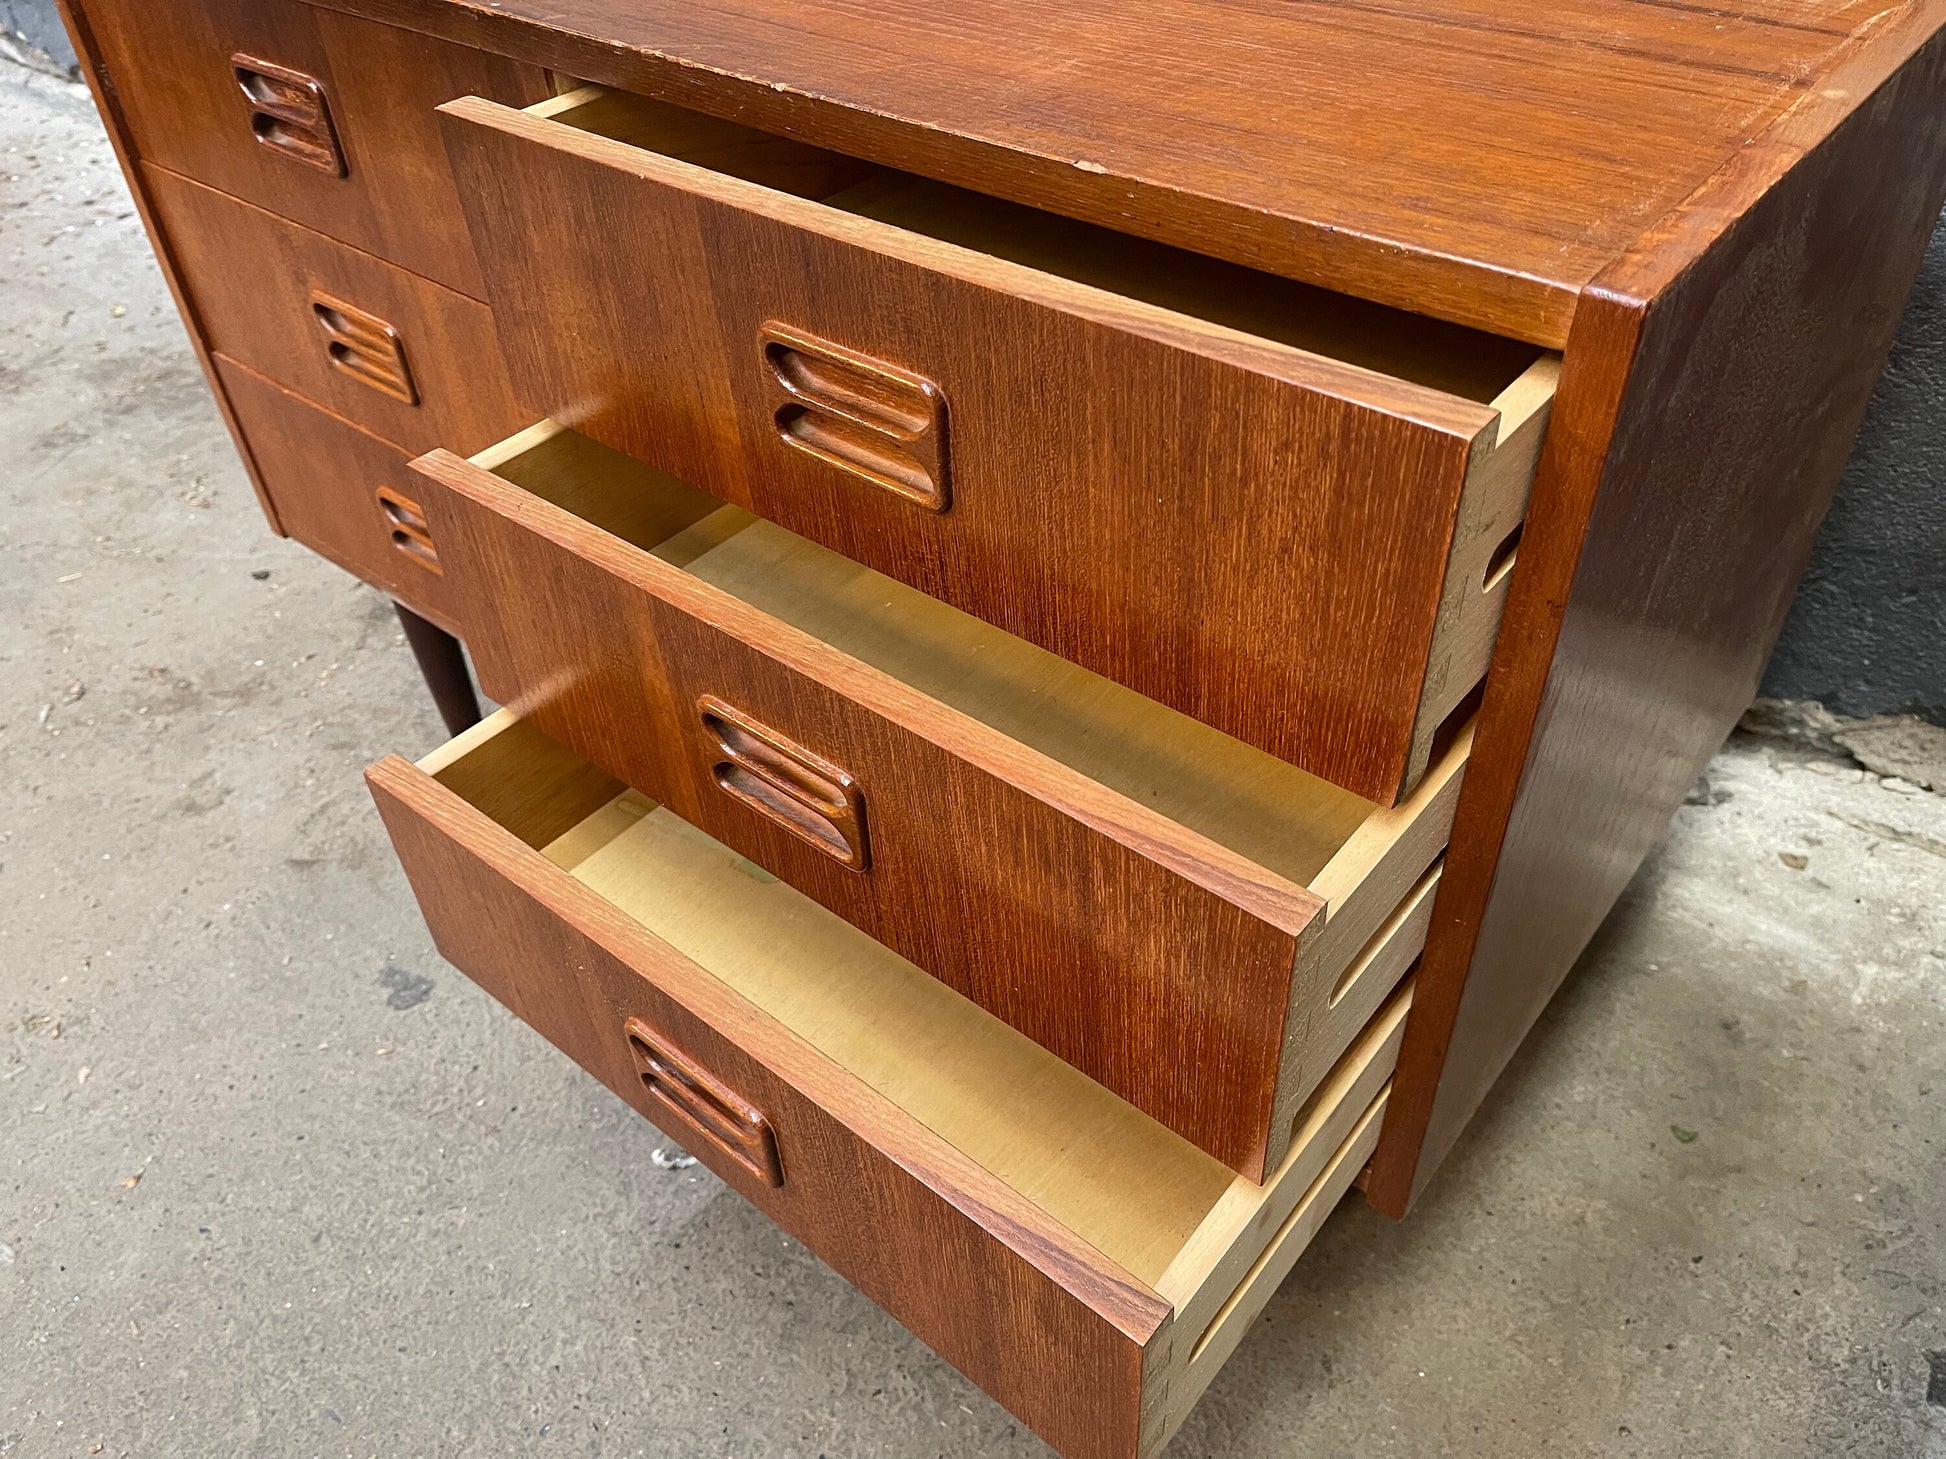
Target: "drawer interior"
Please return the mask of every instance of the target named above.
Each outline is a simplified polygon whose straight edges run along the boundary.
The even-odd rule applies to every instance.
[[[590,87],[528,107],[531,114],[1026,267],[1483,404],[1491,404],[1546,353],[1532,346],[1353,298],[875,164],[644,97]]]
[[[510,482],[637,546],[1253,862],[1275,877],[1326,896],[1355,888],[1362,872],[1451,785],[1452,774],[1432,774],[1410,801],[1389,811],[1168,707],[575,433],[546,424],[473,459]],[[1448,759],[1464,759],[1464,735],[1447,750]]]
[[[1298,1141],[1275,1177],[1263,1186],[1250,1183],[838,917],[633,790],[627,790],[504,709],[420,763],[422,769],[837,1064],[1041,1207],[1080,1237],[1183,1308],[1193,1303],[1210,1327],[1234,1305],[1228,1298],[1261,1262],[1331,1153],[1338,1152],[1348,1121],[1367,1114],[1394,1057],[1403,1008],[1396,999],[1302,1115],[1321,1133]]]

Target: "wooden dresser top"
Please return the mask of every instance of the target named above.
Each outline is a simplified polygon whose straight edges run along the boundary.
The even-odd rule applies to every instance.
[[[322,0],[326,4],[520,55],[577,76],[646,92],[951,181],[1394,304],[1555,346],[1563,344],[1578,294],[1602,268],[1769,126],[1820,91],[1876,38],[1923,23],[1935,6],[1853,0],[1727,0],[1718,6],[1669,0],[1351,0],[430,0]]]

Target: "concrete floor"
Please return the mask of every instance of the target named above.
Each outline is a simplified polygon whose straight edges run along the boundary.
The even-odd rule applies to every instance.
[[[658,1169],[663,1139],[435,957],[357,775],[366,762],[442,738],[383,599],[263,528],[83,92],[0,66],[0,968],[0,1455],[222,1456],[1045,1456],[1000,1409],[699,1169]],[[1946,1348],[1946,800],[1832,761],[1739,741],[1726,749],[1413,1219],[1395,1226],[1354,1200],[1338,1213],[1177,1441],[1172,1456],[1854,1455],[1946,1458],[1946,1407],[1927,1406],[1928,1351]]]

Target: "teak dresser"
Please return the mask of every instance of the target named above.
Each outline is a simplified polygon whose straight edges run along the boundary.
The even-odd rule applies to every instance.
[[[77,49],[270,522],[392,596],[457,739],[415,764],[388,757],[368,780],[442,952],[1069,1457],[1158,1453],[1342,1195],[1404,1215],[1750,696],[1870,396],[1946,185],[1946,0],[1245,3],[1241,0],[953,5],[771,0],[65,0]],[[499,711],[482,722],[456,635]]]

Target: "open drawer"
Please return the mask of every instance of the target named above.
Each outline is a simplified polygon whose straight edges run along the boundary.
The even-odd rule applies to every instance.
[[[1071,1459],[1134,1459],[1160,1450],[1361,1168],[1376,1141],[1410,993],[1402,992],[1379,1013],[1301,1113],[1297,1135],[1268,1184],[1245,1181],[871,939],[503,711],[416,766],[392,757],[367,776],[441,953],[620,1095]]]
[[[1282,1159],[1297,1110],[1422,950],[1470,737],[1463,731],[1404,805],[1385,809],[578,434],[545,424],[469,461],[439,452],[414,463],[483,689],[550,735],[887,945],[1237,1171],[1258,1179]]]
[[[640,97],[589,88],[521,110],[472,97],[444,106],[446,136],[517,394],[536,410],[1382,805],[1407,795],[1432,763],[1436,739],[1485,676],[1558,367],[1537,350],[910,176]]]

